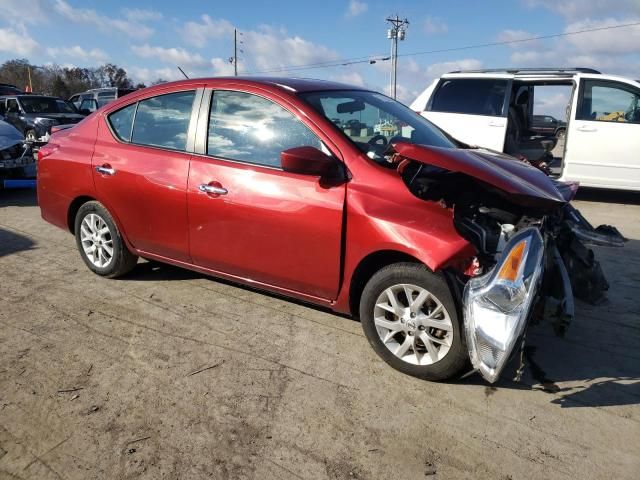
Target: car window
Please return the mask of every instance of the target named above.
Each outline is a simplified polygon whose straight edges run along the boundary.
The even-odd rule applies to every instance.
[[[81,102],[79,109],[82,110],[87,110],[90,112],[97,110],[98,106],[98,104],[95,99],[86,99]]]
[[[632,87],[613,82],[605,82],[593,80],[585,80],[581,105],[578,110],[576,118],[580,120],[631,123],[640,123],[640,90],[637,90]]]
[[[6,110],[6,103],[4,99],[0,99],[0,116],[4,115]]]
[[[290,112],[270,100],[248,93],[229,91],[215,91],[212,99],[210,112],[207,153],[212,156],[232,159],[254,164],[276,167],[280,167],[280,153],[290,148],[302,146],[311,146],[322,149],[323,145],[316,135]]]
[[[375,92],[356,90],[352,91],[329,91],[302,93],[298,95],[318,112],[330,121],[366,155],[375,160],[383,158],[389,143],[400,141],[446,148],[455,148],[455,143],[444,133],[424,118],[395,100]]]
[[[437,88],[430,106],[430,111],[481,115],[486,116],[503,116],[505,95],[507,88],[508,80],[496,79],[444,79]]]
[[[7,99],[7,113],[19,113],[19,107],[18,103],[16,99]]]
[[[116,135],[122,140],[129,142],[131,139],[131,135],[134,115],[137,106],[137,102],[114,112],[108,116],[108,121]]]
[[[184,151],[186,147],[188,129],[195,95],[195,91],[184,91],[153,97],[140,101],[135,117],[131,141],[138,144],[161,147]]]

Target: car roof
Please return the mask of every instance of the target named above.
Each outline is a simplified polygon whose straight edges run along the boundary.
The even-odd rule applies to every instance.
[[[157,88],[161,89],[175,85],[206,84],[212,86],[218,84],[235,84],[247,86],[265,86],[296,93],[301,92],[341,90],[366,90],[365,88],[332,81],[306,78],[282,77],[234,76],[230,77],[210,77],[189,79],[181,80],[159,84],[148,88],[153,89]]]

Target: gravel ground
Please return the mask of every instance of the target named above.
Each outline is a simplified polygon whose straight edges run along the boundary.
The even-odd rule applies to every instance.
[[[631,240],[623,250],[597,249],[611,284],[609,305],[593,307],[577,303],[577,317],[565,339],[555,338],[547,326],[530,330],[526,372],[520,384],[506,379],[491,387],[476,376],[446,384],[427,383],[395,372],[376,357],[363,336],[358,322],[320,310],[167,266],[143,262],[124,280],[104,280],[92,274],[82,263],[71,235],[41,221],[33,192],[0,192],[0,479],[200,479],[366,479],[397,478],[540,479],[597,478],[638,479],[640,465],[640,197],[589,192],[576,204],[592,222],[616,224]]]

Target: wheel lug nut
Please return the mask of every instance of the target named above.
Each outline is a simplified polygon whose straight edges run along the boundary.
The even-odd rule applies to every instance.
[[[419,326],[419,330],[424,331],[425,329],[425,327],[421,325]]]
[[[401,317],[400,322],[404,324],[405,322],[404,318],[402,318]]]
[[[416,313],[411,312],[413,313],[410,314],[411,318],[415,318],[416,317]]]
[[[410,336],[413,336],[413,332],[409,331],[411,332],[408,332],[409,337]]]

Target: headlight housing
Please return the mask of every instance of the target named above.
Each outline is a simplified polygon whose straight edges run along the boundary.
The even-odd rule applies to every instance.
[[[46,127],[49,127],[54,125],[58,125],[59,123],[57,120],[48,118],[40,117],[36,117],[34,121],[37,123]]]
[[[533,227],[522,230],[512,237],[505,247],[497,264],[492,270],[483,276],[472,278],[467,284],[464,291],[464,324],[470,358],[473,365],[491,384],[497,380],[509,357],[517,340],[523,332],[543,273],[543,261],[544,241],[538,229]]]

